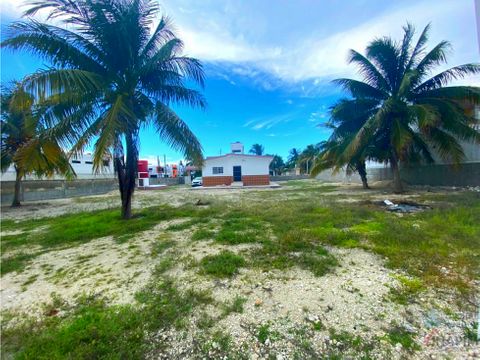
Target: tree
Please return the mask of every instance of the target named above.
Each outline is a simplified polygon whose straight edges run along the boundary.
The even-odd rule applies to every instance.
[[[340,99],[335,105],[330,108],[330,120],[324,125],[332,130],[332,133],[328,140],[320,143],[320,153],[311,172],[311,176],[316,176],[322,171],[332,168],[334,173],[339,171],[344,168],[348,173],[357,172],[360,176],[364,188],[369,189],[366,168],[366,160],[370,159],[378,161],[384,161],[385,157],[375,145],[369,144],[360,148],[354,153],[347,156],[345,151],[353,138],[363,125],[374,112],[370,107],[368,103],[356,102],[354,107],[348,99]]]
[[[274,172],[273,173],[273,175],[281,175],[285,167],[285,164],[281,156],[277,155],[273,155],[273,158],[270,164],[270,171]]]
[[[310,174],[310,171],[314,165],[315,160],[320,152],[319,145],[313,145],[311,144],[306,147],[300,154],[297,161],[298,165],[300,165],[306,174]]]
[[[15,178],[14,195],[12,203],[12,207],[20,206],[20,188],[22,178],[28,174],[34,174],[39,177],[46,176],[52,176],[56,173],[64,175],[68,178],[73,178],[75,174],[69,163],[67,156],[56,141],[46,136],[46,129],[41,108],[35,106],[33,96],[24,90],[21,83],[15,83],[12,88],[2,87],[1,100],[1,170],[3,174],[13,164],[15,171]]]
[[[264,154],[264,146],[259,144],[253,144],[250,150],[249,149],[249,153],[260,156]]]
[[[297,166],[297,162],[299,158],[301,152],[300,150],[296,148],[292,148],[289,152],[289,155],[287,163],[287,167],[290,168],[294,168]]]
[[[31,16],[42,10],[49,10],[49,19],[54,18],[66,27],[60,27],[31,19],[13,23],[9,28],[9,36],[1,45],[9,48],[27,50],[50,61],[54,66],[35,72],[26,83],[38,96],[51,95],[49,117],[52,127],[51,132],[63,142],[73,144],[73,152],[82,152],[94,138],[94,169],[100,172],[105,154],[113,152],[114,162],[122,203],[122,216],[125,220],[131,217],[131,201],[134,190],[140,141],[139,130],[152,125],[162,140],[198,164],[202,163],[202,149],[198,140],[185,123],[169,106],[174,103],[203,108],[206,104],[203,96],[196,90],[186,86],[187,82],[204,86],[204,75],[200,61],[182,55],[183,42],[172,32],[170,19],[163,17],[156,23],[160,9],[158,2],[151,0],[77,0],[37,0],[24,16]]]
[[[367,47],[365,56],[351,49],[348,62],[358,65],[364,81],[343,78],[334,81],[353,96],[343,104],[352,108],[359,106],[367,107],[373,112],[360,127],[347,146],[344,157],[351,158],[368,145],[374,144],[381,154],[386,154],[386,161],[390,164],[394,177],[394,192],[403,192],[398,164],[422,161],[434,162],[433,153],[437,154],[445,160],[457,163],[464,159],[464,154],[459,140],[480,142],[480,133],[472,127],[477,122],[472,115],[465,111],[465,104],[478,104],[480,100],[480,91],[478,87],[466,86],[446,86],[451,80],[460,79],[470,74],[480,73],[480,64],[466,64],[453,67],[428,78],[434,68],[439,65],[446,63],[446,55],[451,46],[447,41],[442,41],[430,50],[426,51],[426,46],[430,26],[425,27],[415,44],[413,44],[414,30],[413,25],[407,24],[404,28],[404,35],[401,42],[396,42],[388,37],[373,40]]]

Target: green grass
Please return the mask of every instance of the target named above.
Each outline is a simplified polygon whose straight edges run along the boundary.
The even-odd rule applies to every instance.
[[[238,269],[245,266],[246,262],[244,258],[229,251],[223,251],[216,255],[210,255],[205,257],[200,261],[200,265],[202,269],[203,273],[216,277],[223,278],[227,277],[231,277],[238,273]]]
[[[155,242],[152,244],[151,249],[151,255],[154,256],[158,256],[162,254],[168,249],[174,246],[175,245],[175,241],[171,240],[168,236],[165,236],[168,234],[163,234],[159,236],[158,236]]]
[[[480,340],[478,337],[478,326],[479,326],[478,322],[473,322],[468,325],[464,327],[464,334],[466,339],[475,343],[476,342],[480,342]]]
[[[212,230],[205,229],[203,228],[199,228],[201,229],[197,229],[192,235],[191,239],[195,241],[205,240],[209,240],[214,238],[215,234]]]
[[[416,278],[410,278],[403,276],[398,275],[394,277],[399,281],[400,285],[399,287],[395,287],[390,289],[389,298],[393,301],[403,305],[406,305],[414,301],[418,294],[425,290],[423,283],[420,279]]]
[[[41,253],[40,251],[27,254],[21,253],[12,257],[8,256],[9,251],[23,247],[38,246],[44,250],[50,250],[61,247],[73,246],[106,236],[112,236],[119,242],[126,242],[140,232],[147,230],[164,221],[179,218],[195,217],[189,221],[205,222],[204,217],[216,211],[212,209],[201,209],[190,205],[177,208],[166,206],[145,208],[135,213],[134,218],[126,221],[121,219],[118,209],[112,210],[104,210],[63,215],[58,217],[24,221],[20,222],[6,221],[2,222],[2,231],[21,230],[25,233],[14,235],[2,236],[1,251],[5,255],[2,259],[2,274],[14,271],[20,271],[34,258]],[[30,232],[37,228],[44,229],[34,232]]]
[[[244,307],[244,305],[247,301],[247,299],[238,295],[233,298],[231,302],[227,302],[223,304],[222,305],[222,314],[223,316],[227,316],[233,313],[243,313]]]
[[[65,315],[47,317],[41,320],[29,318],[14,326],[2,328],[2,358],[12,354],[15,359],[141,359],[150,346],[146,333],[168,328],[172,326],[180,328],[185,324],[184,320],[199,305],[213,302],[209,294],[191,290],[181,291],[177,289],[172,281],[167,278],[156,278],[147,287],[136,295],[139,305],[108,306],[103,300],[92,297],[84,297],[72,308],[65,310]]]
[[[406,351],[412,352],[420,349],[420,345],[416,343],[414,338],[415,334],[413,334],[402,327],[398,325],[394,324],[387,330],[386,339],[394,346],[398,343],[402,345],[402,348],[408,350]]]
[[[212,302],[208,294],[200,293],[190,290],[181,293],[169,279],[157,279],[137,295],[140,306],[127,305],[115,306],[108,306],[100,299],[89,297],[81,298],[76,306],[68,310],[65,315],[47,317],[41,320],[27,318],[18,325],[2,328],[2,355],[13,354],[16,359],[142,359],[148,347],[148,340],[145,336],[146,331],[155,331],[173,326],[178,328],[183,325],[182,321],[190,314],[196,306]]]

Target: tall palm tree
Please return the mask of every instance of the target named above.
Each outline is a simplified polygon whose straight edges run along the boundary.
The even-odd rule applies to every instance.
[[[250,150],[249,149],[249,153],[260,156],[264,154],[264,146],[260,144],[253,144]]]
[[[396,42],[388,37],[373,40],[367,47],[365,56],[350,49],[349,62],[359,66],[363,81],[348,79],[338,79],[334,81],[349,92],[352,97],[348,102],[349,106],[368,105],[373,114],[361,126],[346,148],[346,156],[353,156],[366,145],[374,143],[381,152],[386,154],[394,175],[394,192],[403,192],[398,163],[422,160],[433,163],[433,152],[446,160],[457,163],[465,157],[459,140],[480,142],[480,133],[472,126],[476,121],[473,116],[465,111],[465,104],[480,104],[480,91],[478,87],[468,86],[445,86],[452,80],[463,78],[468,75],[480,73],[480,64],[466,64],[453,67],[429,78],[432,71],[436,66],[446,63],[446,55],[451,45],[446,41],[441,41],[428,52],[425,47],[430,26],[426,26],[415,44],[413,43],[414,27],[408,23],[404,28],[404,35],[401,42]]]
[[[65,27],[39,22],[31,18],[25,21],[17,22],[9,27],[10,35],[1,45],[14,49],[27,50],[50,61],[54,66],[37,72],[29,78],[28,85],[39,97],[43,94],[53,95],[51,102],[50,119],[53,133],[67,143],[73,143],[73,152],[82,152],[94,138],[94,169],[100,172],[105,154],[113,152],[122,203],[122,218],[131,218],[131,199],[134,191],[140,140],[139,130],[152,125],[162,140],[198,163],[202,163],[202,149],[198,140],[186,124],[169,106],[174,102],[202,108],[206,105],[203,97],[197,90],[186,87],[187,83],[204,86],[204,74],[199,60],[181,55],[184,43],[174,35],[169,18],[162,17],[157,24],[160,8],[157,1],[151,0],[35,0],[24,16],[31,16],[42,10],[49,10],[49,19],[60,21]]]
[[[13,165],[15,172],[15,178],[14,195],[12,203],[12,207],[20,206],[20,188],[22,178],[28,174],[34,174],[39,177],[46,176],[52,176],[56,173],[64,175],[68,178],[73,178],[75,174],[69,163],[67,156],[57,142],[53,139],[45,136],[45,124],[42,109],[35,106],[33,96],[24,90],[21,83],[16,83],[10,88],[1,87],[1,112],[0,116],[1,126],[1,169],[2,173],[7,171],[9,167]]]

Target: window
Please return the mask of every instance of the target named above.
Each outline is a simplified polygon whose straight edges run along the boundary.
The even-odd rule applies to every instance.
[[[213,167],[212,173],[215,174],[223,174],[223,167]]]
[[[85,164],[93,164],[93,162],[91,161],[85,161]]]
[[[109,160],[103,160],[103,166],[108,167],[109,167]]]
[[[72,160],[71,162],[75,164],[79,164],[82,162],[79,160]]]

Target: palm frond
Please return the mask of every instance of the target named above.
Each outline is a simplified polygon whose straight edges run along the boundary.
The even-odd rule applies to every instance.
[[[417,86],[413,92],[420,93],[427,90],[437,89],[445,86],[453,80],[462,79],[469,75],[474,75],[480,73],[480,64],[466,64],[453,67],[438,74],[428,80]]]
[[[203,162],[202,148],[199,141],[182,119],[169,108],[161,103],[157,102],[154,115],[152,120],[153,124],[161,139],[171,146],[175,150],[183,152],[187,158],[192,160],[197,165],[201,165]]]

